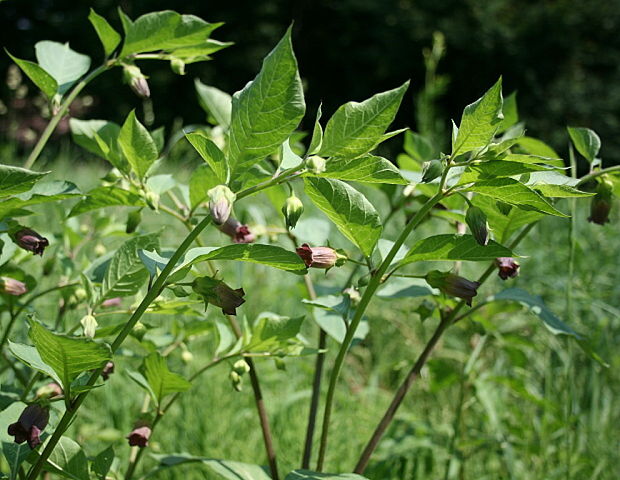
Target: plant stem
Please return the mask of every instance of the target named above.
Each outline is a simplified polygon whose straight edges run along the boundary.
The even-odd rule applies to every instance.
[[[168,262],[128,321],[115,339],[111,346],[112,353],[116,352],[148,307],[164,288],[166,280],[181,258],[201,232],[211,223],[211,217],[207,216],[189,233],[171,257]],[[71,405],[66,411],[36,462],[29,471],[28,480],[35,480],[63,434],[69,426],[78,410],[88,395],[88,390],[76,396]],[[87,382],[87,386],[93,386],[103,370],[103,366],[93,373]]]
[[[620,171],[620,165],[616,165],[611,167],[610,167],[592,172],[582,177],[579,181],[575,186],[576,187],[582,186],[584,184],[602,175],[613,172]]]
[[[346,354],[351,344],[355,332],[361,320],[363,315],[389,266],[400,248],[413,230],[429,212],[444,196],[441,187],[439,192],[428,200],[405,227],[379,267],[372,276],[349,325],[344,339],[335,361],[334,367],[331,373],[324,411],[319,453],[316,470],[320,472],[323,467],[326,452],[329,429],[329,425],[337,382]]]
[[[86,85],[100,74],[114,65],[114,61],[110,61],[105,63],[92,71],[77,84],[61,104],[57,113],[53,116],[24,164],[24,168],[30,169],[39,156],[59,122],[68,110],[69,106]]]
[[[1,339],[0,340],[0,350],[1,352],[5,344],[13,327],[18,316],[11,306],[11,308],[9,312],[10,316],[10,319]]]
[[[367,466],[371,456],[389,425],[393,419],[405,396],[413,383],[418,377],[420,372],[445,330],[451,325],[470,314],[471,311],[457,317],[458,312],[465,306],[465,301],[461,300],[457,305],[449,314],[443,317],[433,335],[414,364],[407,376],[399,388],[384,415],[376,428],[362,453],[354,470],[355,473],[362,474]],[[524,228],[510,245],[511,249],[516,247],[530,231],[536,223],[531,223]],[[491,264],[483,273],[478,280],[480,284],[484,283],[495,269],[495,265]]]

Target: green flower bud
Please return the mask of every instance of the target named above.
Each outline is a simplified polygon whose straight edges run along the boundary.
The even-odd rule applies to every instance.
[[[473,297],[477,295],[477,289],[481,283],[468,280],[455,274],[435,270],[430,272],[426,276],[426,281],[431,287],[436,288],[448,295],[464,299],[467,305],[471,306]]]
[[[344,289],[343,294],[349,297],[351,304],[353,307],[357,307],[359,304],[361,300],[361,296],[358,290],[352,287],[351,287]]]
[[[155,210],[153,211],[158,211],[158,207],[159,201],[160,198],[158,194],[152,191],[147,191],[144,197],[146,202],[150,209]]]
[[[244,359],[240,359],[234,363],[232,368],[234,372],[241,376],[247,373],[249,373],[250,369],[249,365]]]
[[[57,383],[54,382],[47,384],[38,388],[35,395],[37,399],[46,399],[55,397],[63,394],[61,387]]]
[[[94,316],[90,315],[85,315],[80,321],[83,328],[83,332],[85,336],[90,338],[94,338],[98,324]]]
[[[142,339],[147,332],[147,328],[146,327],[142,322],[138,321],[133,327],[131,332],[132,336],[133,336],[139,340],[143,340]]]
[[[180,75],[185,75],[185,62],[178,58],[175,57],[171,59],[170,64],[172,70],[175,74]]]
[[[188,350],[184,350],[181,354],[182,361],[187,364],[192,362],[194,358],[193,354]]]
[[[229,378],[234,389],[239,392],[242,391],[242,382],[243,382],[242,378],[238,373],[233,370],[229,373]]]
[[[227,221],[231,213],[233,204],[237,196],[225,185],[219,185],[214,187],[207,192],[209,200],[209,210],[214,223],[217,225],[222,225]]]
[[[85,289],[81,287],[77,288],[76,288],[74,292],[75,298],[80,302],[84,301],[87,297],[87,293]]]
[[[304,210],[304,206],[301,200],[293,193],[285,202],[282,208],[282,212],[285,218],[286,226],[291,229],[295,227]]]
[[[130,234],[131,233],[135,232],[141,221],[142,217],[141,208],[136,210],[130,211],[127,217],[126,228],[126,233]]]
[[[441,160],[435,159],[429,162],[425,162],[425,167],[422,179],[422,183],[428,183],[438,178],[442,175],[443,171],[443,164]]]
[[[486,246],[488,243],[488,227],[487,218],[484,212],[478,207],[470,206],[467,211],[465,219],[473,236],[480,245]]]
[[[323,173],[326,169],[326,161],[324,158],[314,155],[307,158],[305,164],[306,162],[306,168],[311,172],[315,174],[319,174]]]
[[[286,364],[283,358],[276,357],[275,359],[274,357],[274,362],[277,369],[282,371],[286,371]]]
[[[107,253],[107,249],[106,248],[103,244],[99,243],[95,245],[94,250],[95,255],[100,256],[102,256],[106,254]]]
[[[136,65],[128,64],[123,64],[123,75],[125,83],[127,83],[136,95],[141,98],[146,98],[150,97],[150,89],[146,78],[141,71]]]

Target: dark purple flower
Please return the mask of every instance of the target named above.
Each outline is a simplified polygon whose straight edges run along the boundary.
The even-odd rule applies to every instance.
[[[234,243],[253,243],[255,240],[255,236],[249,229],[247,225],[241,223],[233,217],[229,217],[224,224],[222,224],[219,228],[222,232],[230,236]]]
[[[592,198],[591,203],[590,216],[587,221],[602,225],[609,222],[609,214],[611,210],[612,204],[614,185],[608,177],[607,175],[602,175],[596,188],[596,195]]]
[[[303,243],[302,246],[297,248],[296,252],[302,259],[307,267],[327,269],[337,266],[341,266],[346,261],[346,257],[338,253],[337,251],[330,247],[311,247],[307,244]]]
[[[113,362],[109,361],[108,361],[104,367],[101,373],[101,375],[104,380],[108,380],[110,376],[114,371],[115,366]]]
[[[41,443],[40,435],[47,425],[49,418],[49,411],[37,404],[33,404],[24,409],[17,422],[9,425],[7,430],[9,435],[14,436],[14,442],[20,444],[26,441],[32,450]]]
[[[13,234],[13,239],[18,246],[25,250],[33,252],[34,255],[43,255],[44,250],[49,244],[48,240],[33,230],[28,228],[22,228]]]
[[[471,281],[454,274],[435,270],[430,272],[426,276],[426,281],[434,288],[436,288],[448,295],[464,299],[467,305],[471,306],[473,297],[477,295],[477,289],[480,285],[480,282]]]
[[[152,431],[149,426],[144,425],[134,428],[130,434],[126,437],[130,446],[137,446],[141,448],[148,446],[148,441]]]
[[[498,274],[501,279],[504,280],[518,276],[520,264],[515,261],[513,257],[500,257],[495,260],[495,262],[498,268]]]
[[[8,277],[0,277],[0,293],[3,293],[16,296],[22,295],[27,293],[27,289],[26,285],[22,282]]]

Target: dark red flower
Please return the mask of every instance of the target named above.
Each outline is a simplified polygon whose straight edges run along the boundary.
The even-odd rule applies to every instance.
[[[23,249],[33,252],[34,255],[43,255],[44,250],[49,244],[48,240],[33,230],[28,228],[22,228],[13,234],[13,240]]]
[[[149,426],[144,425],[139,427],[134,428],[130,434],[126,437],[130,446],[137,446],[141,448],[148,446],[148,441],[152,431]]]
[[[467,305],[471,306],[473,297],[477,295],[477,289],[481,284],[478,282],[472,281],[451,273],[438,271],[436,270],[429,272],[426,276],[426,280],[433,288],[437,288],[445,294],[464,299]]]
[[[500,257],[495,260],[495,262],[498,268],[498,274],[501,279],[504,280],[518,276],[520,264],[515,261],[513,257]]]
[[[20,444],[26,441],[32,450],[41,443],[40,435],[47,425],[49,418],[49,411],[37,404],[33,404],[24,409],[17,422],[9,425],[7,430],[9,435],[14,436],[14,442]]]
[[[114,371],[115,366],[113,362],[109,361],[108,361],[104,367],[101,373],[101,375],[104,380],[108,380],[110,376]]]
[[[339,254],[337,251],[330,247],[311,247],[307,244],[303,243],[302,246],[297,248],[296,252],[303,260],[307,267],[327,269],[337,266],[341,266],[346,260],[346,256]]]
[[[239,222],[239,221],[232,217],[229,217],[219,228],[222,232],[230,236],[234,243],[253,243],[255,240],[255,235],[250,231],[248,226]]]

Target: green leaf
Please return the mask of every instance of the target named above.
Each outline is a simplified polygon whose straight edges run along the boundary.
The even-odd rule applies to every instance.
[[[504,161],[532,164],[539,164],[562,168],[564,167],[564,161],[560,158],[555,158],[529,154],[524,154],[508,153],[500,159]]]
[[[60,476],[74,480],[90,480],[88,462],[86,455],[80,446],[75,441],[68,437],[62,436],[53,450],[47,462],[47,469]]]
[[[135,110],[132,110],[125,121],[119,133],[118,139],[118,143],[122,152],[134,171],[140,179],[143,179],[151,166],[158,157],[158,151],[155,142],[148,131],[137,119],[135,115]]]
[[[98,480],[106,480],[106,476],[110,469],[114,460],[115,456],[112,446],[109,446],[98,454],[93,460],[92,465],[92,471],[96,476]]]
[[[362,102],[349,102],[341,106],[328,121],[324,132],[322,145],[319,152],[320,156],[336,156],[344,158],[352,158],[360,156],[374,149],[377,145],[391,136],[385,132],[394,119],[402,100],[403,96],[409,85],[408,81],[401,86],[395,89],[377,94]]]
[[[50,377],[59,384],[63,383],[60,378],[56,373],[53,368],[42,360],[40,355],[36,348],[32,346],[17,343],[13,343],[9,339],[8,343],[10,352],[23,363],[33,369]]]
[[[307,272],[305,264],[296,253],[277,246],[260,244],[236,244],[222,247],[202,247],[194,248],[188,251],[180,265],[174,270],[177,271],[199,262],[211,260],[222,260],[245,261],[259,264],[299,274],[303,274]]]
[[[411,298],[427,296],[434,294],[434,290],[424,279],[418,278],[407,278],[395,277],[390,279],[384,288],[377,292],[377,297],[388,299]]]
[[[104,53],[106,57],[110,55],[120,43],[121,37],[118,33],[108,22],[105,18],[99,15],[91,8],[88,18],[95,30],[104,48]]]
[[[277,150],[280,145],[291,135],[298,125],[305,112],[305,105],[302,85],[291,43],[291,30],[290,27],[277,45],[265,58],[260,72],[256,78],[233,96],[232,109],[232,117],[229,136],[229,159],[232,172],[244,169]]]
[[[164,397],[172,393],[179,392],[183,392],[187,390],[191,387],[191,383],[179,375],[170,371],[167,366],[165,358],[158,353],[151,353],[144,361],[142,369],[143,373],[149,384],[155,396],[154,399],[159,405]]]
[[[400,265],[404,265],[418,261],[483,261],[494,260],[499,257],[510,257],[514,256],[511,250],[491,240],[484,246],[480,245],[472,235],[463,235],[443,234],[428,237],[417,242],[410,250],[403,260],[401,260]]]
[[[54,370],[60,379],[63,390],[69,394],[71,382],[84,372],[99,368],[112,358],[112,354],[109,345],[97,343],[88,339],[72,337],[52,333],[36,321],[32,321],[29,334],[42,360]]]
[[[569,185],[555,184],[535,184],[530,186],[545,197],[554,198],[574,198],[595,196],[595,193],[591,192],[583,192]]]
[[[280,163],[279,168],[284,170],[295,167],[299,166],[303,163],[303,159],[292,150],[290,146],[290,138],[289,138],[283,142],[281,149],[281,159]]]
[[[192,173],[189,183],[189,195],[191,207],[193,209],[197,207],[201,203],[207,200],[208,191],[221,183],[211,168],[208,164],[201,164]]]
[[[2,453],[3,453],[10,471],[10,480],[14,480],[18,478],[18,474],[19,468],[23,461],[30,455],[32,451],[26,443],[16,444],[13,437],[8,434],[6,426],[16,422],[23,411],[26,407],[26,404],[19,402],[14,402],[0,412],[0,425],[3,425],[0,429],[0,442],[2,446]]]
[[[409,183],[395,166],[385,158],[371,155],[350,159],[346,159],[334,158],[327,162],[325,172],[317,175],[310,172],[306,173],[307,176],[312,176],[324,178],[332,178],[340,180],[361,182],[364,183],[373,183],[396,184],[405,185]]]
[[[69,122],[74,142],[94,154],[109,161],[115,167],[122,172],[128,174],[130,170],[129,164],[121,155],[118,139],[120,131],[120,126],[115,123],[102,120],[82,120],[71,118]]]
[[[125,34],[125,41],[119,57],[125,57],[131,54],[158,51],[174,52],[178,50],[194,47],[199,48],[208,47],[208,36],[222,23],[209,23],[193,15],[182,15],[176,12],[167,10],[145,14],[132,21],[121,11],[121,18]]]
[[[204,160],[211,168],[217,177],[219,184],[227,184],[229,179],[230,172],[227,160],[224,154],[213,141],[212,141],[202,132],[194,132],[185,135],[187,139]]]
[[[322,114],[322,106],[320,103],[317,111],[311,141],[308,150],[308,154],[312,155],[318,152],[321,148],[323,140],[323,130],[320,121]]]
[[[18,167],[6,165],[0,165],[0,198],[14,195],[25,192],[31,189],[38,180],[50,172],[37,172]]]
[[[12,55],[5,49],[7,53],[11,58],[41,91],[50,99],[58,92],[58,84],[54,78],[40,66],[33,62],[17,58]]]
[[[119,206],[142,207],[146,206],[143,198],[137,194],[115,186],[107,186],[105,187],[98,187],[88,192],[85,198],[81,200],[74,206],[69,214],[69,218],[75,216],[97,209],[114,206]]]
[[[568,216],[556,209],[542,196],[527,186],[511,178],[499,178],[495,179],[479,182],[467,188],[466,190],[493,198],[511,205],[515,205],[524,210],[533,210],[550,215],[564,217]]]
[[[487,146],[491,141],[498,130],[503,119],[502,108],[502,77],[479,99],[475,102],[465,107],[458,130],[458,133],[453,143],[452,156],[454,158],[461,154],[474,150],[474,149]]]
[[[304,181],[306,193],[317,207],[323,211],[337,227],[341,233],[353,243],[358,246],[365,256],[370,256],[381,234],[382,227],[379,215],[370,202],[359,192],[347,184],[338,180],[318,178],[305,178]]]
[[[225,480],[271,480],[271,477],[267,474],[263,468],[257,465],[228,460],[220,460],[194,456],[184,453],[165,455],[150,454],[159,464],[159,470],[189,463],[201,463],[208,467],[210,470]]]
[[[601,142],[599,136],[592,130],[587,128],[573,127],[567,127],[569,135],[575,147],[579,153],[591,163],[593,162],[601,147]]]
[[[517,143],[523,150],[529,154],[543,157],[554,158],[561,158],[556,151],[548,145],[542,141],[536,138],[525,136],[517,138]]]
[[[148,273],[138,254],[139,250],[153,250],[158,247],[158,235],[154,234],[149,234],[132,238],[123,244],[117,251],[112,258],[108,267],[103,281],[100,300],[105,300],[106,298],[130,296],[136,293],[148,278]]]
[[[286,351],[288,347],[295,346],[299,346],[300,342],[295,338],[299,333],[304,317],[291,318],[282,316],[269,312],[263,312],[258,316],[253,327],[251,335],[243,350],[247,352],[267,352],[271,354],[275,354]]]
[[[517,95],[517,91],[514,91],[505,98],[503,100],[502,110],[503,118],[497,133],[503,133],[518,122],[519,120],[516,97]]]
[[[406,153],[416,161],[419,165],[434,158],[435,152],[431,141],[425,137],[415,132],[407,131],[404,136],[404,143],[403,147]]]
[[[63,44],[51,41],[41,41],[35,44],[35,51],[38,64],[48,73],[54,78],[58,85],[57,92],[62,95],[70,89],[72,85],[84,75],[88,71],[91,61],[88,56],[76,52],[70,48],[68,43]]]
[[[202,83],[199,79],[195,79],[195,86],[200,106],[205,110],[209,116],[209,121],[214,124],[220,126],[225,129],[229,128],[231,120],[232,98],[229,94],[214,87],[208,86]]]
[[[347,473],[341,474],[320,473],[307,470],[294,470],[285,477],[285,480],[368,480],[367,478],[356,474]]]

